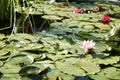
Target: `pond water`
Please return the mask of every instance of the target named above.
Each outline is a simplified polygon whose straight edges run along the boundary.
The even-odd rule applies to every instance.
[[[27,7],[16,7],[16,10],[19,15],[17,17],[15,27],[19,28],[20,26],[21,31],[17,33],[5,36],[4,34],[0,34],[0,80],[119,80],[120,78],[120,53],[119,55],[120,49],[119,43],[120,39],[119,33],[120,29],[120,19],[119,21],[120,15],[120,6],[109,3],[94,2],[92,3],[84,3],[68,2],[70,3],[62,2],[56,2],[52,4],[49,4],[48,1],[40,1],[42,2],[37,2],[33,4],[31,8]]]

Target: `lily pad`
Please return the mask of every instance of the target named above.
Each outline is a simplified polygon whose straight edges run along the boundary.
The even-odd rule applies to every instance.
[[[59,71],[63,71],[61,72],[66,73],[70,75],[79,76],[85,76],[86,75],[84,71],[85,70],[83,70],[79,67],[78,66],[74,66],[74,65],[63,62],[58,62],[56,63],[56,67]],[[75,71],[76,71],[76,72],[75,73]]]
[[[99,72],[100,70],[100,69],[99,65],[96,64],[91,61],[90,61],[86,59],[82,59],[74,65],[79,66],[87,72],[87,74],[94,74]]]
[[[4,74],[17,74],[21,68],[21,67],[17,65],[13,65],[8,63],[5,63],[4,66],[0,67],[0,71]]]
[[[56,70],[53,70],[47,73],[47,75],[48,78],[58,78],[56,77],[60,76],[60,71]]]
[[[21,80],[21,76],[18,74],[4,74],[4,75],[0,77],[0,80]]]
[[[29,55],[19,54],[17,55],[13,55],[15,56],[11,57],[10,61],[7,63],[9,63],[13,65],[19,65],[20,63],[24,63],[26,65],[33,63],[34,59],[32,56],[33,59],[31,59]]]
[[[109,80],[111,79],[107,78],[103,72],[100,72],[100,73],[93,75],[89,75],[89,77],[95,80]]]
[[[103,64],[106,65],[111,64],[112,65],[118,62],[120,58],[120,57],[114,56],[116,57],[103,58],[104,59],[97,58],[93,59],[93,61],[99,64]]]
[[[40,68],[33,66],[26,66],[22,68],[19,72],[20,75],[26,75],[33,74],[37,74],[41,72]]]
[[[113,67],[109,67],[105,69],[104,68],[104,72],[107,77],[111,79],[114,79],[119,80],[120,78],[120,69]]]
[[[41,17],[48,20],[61,20],[63,18],[55,15],[45,15]]]

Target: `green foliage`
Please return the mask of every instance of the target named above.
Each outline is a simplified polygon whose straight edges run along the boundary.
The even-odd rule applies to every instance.
[[[36,33],[32,35],[19,33],[10,35],[11,36],[5,36],[1,34],[0,35],[0,80],[17,80],[15,79],[22,80],[75,80],[76,77],[87,76],[92,79],[97,80],[113,80],[111,79],[119,80],[120,71],[119,66],[120,68],[120,57],[117,51],[112,51],[115,47],[111,45],[106,44],[105,38],[104,38],[107,32],[111,30],[111,26],[114,27],[113,24],[118,23],[120,22],[115,20],[108,25],[105,25],[99,21],[103,15],[103,14],[107,14],[107,11],[103,12],[96,12],[95,14],[94,9],[92,13],[81,14],[77,14],[73,13],[75,6],[73,6],[69,11],[69,8],[62,8],[60,7],[64,7],[64,5],[60,6],[56,6],[59,4],[51,5],[47,3],[43,3],[45,4],[36,4],[33,6],[38,6],[40,12],[45,13],[42,17],[50,21],[51,25],[50,29],[44,30],[40,32]],[[96,43],[95,47],[96,48],[91,51],[87,52],[86,53],[82,47],[82,44],[84,40],[92,40]],[[109,5],[100,4],[103,5],[107,10],[109,7]],[[80,6],[86,9],[90,9],[89,8],[85,8],[85,3]],[[90,6],[94,8],[95,8],[95,3],[94,6]],[[106,37],[109,39],[111,36]],[[118,33],[117,36],[119,37]],[[12,76],[15,75],[15,77]],[[112,39],[114,38],[113,36]]]

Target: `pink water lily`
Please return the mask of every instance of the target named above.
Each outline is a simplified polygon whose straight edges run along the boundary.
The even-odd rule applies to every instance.
[[[80,8],[77,8],[73,11],[76,13],[81,14],[85,11],[84,10]]]
[[[105,24],[109,24],[112,20],[113,19],[109,16],[104,16],[102,19],[102,23]]]
[[[94,40],[84,40],[82,48],[83,48],[85,52],[91,51],[91,50],[95,49],[95,45],[96,43],[92,41]]]

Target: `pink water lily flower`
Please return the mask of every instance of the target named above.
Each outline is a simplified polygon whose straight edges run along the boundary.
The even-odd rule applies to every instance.
[[[96,43],[92,41],[94,40],[84,40],[82,48],[83,48],[85,52],[91,51],[91,50],[95,49],[95,45]]]
[[[105,24],[109,24],[112,20],[113,19],[109,16],[104,16],[102,19],[102,23]]]
[[[81,14],[85,11],[84,10],[80,8],[77,8],[73,11],[76,13]]]

